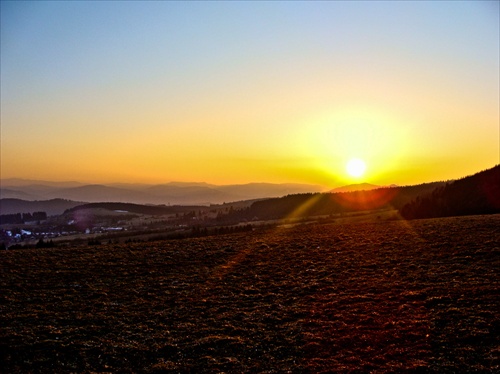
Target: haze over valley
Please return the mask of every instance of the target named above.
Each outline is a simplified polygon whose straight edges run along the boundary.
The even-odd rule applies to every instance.
[[[124,202],[142,204],[189,205],[205,205],[246,200],[284,196],[290,194],[313,192],[321,192],[325,189],[318,185],[254,183],[239,185],[225,185],[221,186],[204,183],[189,183],[173,182],[159,185],[131,184],[87,185],[76,182],[65,182],[55,183],[40,181],[18,180],[1,180],[0,199],[11,198],[26,200],[39,200],[62,199],[85,202]]]
[[[500,373],[500,1],[167,1],[0,1],[0,310],[0,371],[8,373],[430,373]]]

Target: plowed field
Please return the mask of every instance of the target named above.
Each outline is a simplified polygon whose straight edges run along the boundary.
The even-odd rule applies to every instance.
[[[209,238],[84,247],[2,251],[0,257],[0,372],[31,372],[275,373],[368,372],[500,372],[500,215],[441,219],[353,224],[312,224]]]

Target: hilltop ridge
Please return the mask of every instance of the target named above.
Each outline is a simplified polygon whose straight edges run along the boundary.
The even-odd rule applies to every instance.
[[[392,184],[388,186],[384,186],[376,185],[368,183],[361,183],[357,184],[352,184],[339,187],[333,189],[329,192],[335,193],[344,192],[365,191],[382,188],[387,188],[398,187],[398,185],[394,184]]]
[[[490,169],[484,170],[473,175],[465,177],[435,189],[432,193],[417,197],[400,209],[402,216],[407,219],[470,215],[477,214],[489,214],[500,213],[500,165],[497,165]]]

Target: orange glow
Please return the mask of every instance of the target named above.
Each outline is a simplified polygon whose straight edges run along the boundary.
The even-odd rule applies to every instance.
[[[352,183],[367,182],[378,185],[403,185],[458,178],[498,164],[499,100],[499,46],[498,19],[482,11],[482,2],[215,2],[140,2],[69,2],[63,6],[56,2],[1,2],[2,16],[1,177],[98,183],[121,182],[163,183],[171,181],[201,181],[217,184],[259,182],[320,184],[328,189]],[[345,165],[355,157],[365,161],[368,167],[364,173],[346,174]]]
[[[371,210],[380,208],[388,204],[398,195],[398,188],[381,188],[367,191],[356,191],[348,193],[342,193],[332,194],[332,198],[340,204],[354,210]]]

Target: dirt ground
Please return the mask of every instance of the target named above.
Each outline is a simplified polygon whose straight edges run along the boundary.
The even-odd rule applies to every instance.
[[[0,252],[0,373],[29,372],[274,373],[413,372],[417,373],[500,372],[500,215],[440,219],[350,224],[311,224],[271,230],[196,239],[108,245],[104,246],[4,251]]]

